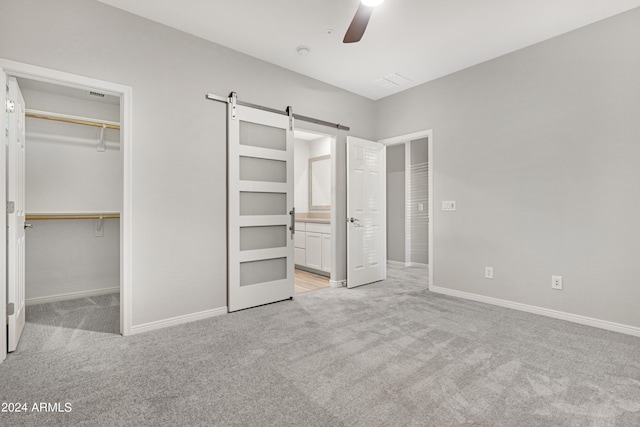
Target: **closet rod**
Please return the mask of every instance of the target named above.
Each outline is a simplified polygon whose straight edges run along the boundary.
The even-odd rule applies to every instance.
[[[71,123],[96,127],[120,130],[120,125],[116,122],[111,122],[105,121],[101,122],[94,119],[49,112],[27,109],[26,112],[26,117],[70,123]]]
[[[42,215],[38,214],[32,215],[27,214],[25,219],[30,221],[35,220],[60,220],[83,219],[120,219],[120,214],[77,214],[79,215],[71,214],[46,214]]]

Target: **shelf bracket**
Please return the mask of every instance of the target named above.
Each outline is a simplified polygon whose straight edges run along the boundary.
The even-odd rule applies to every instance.
[[[97,151],[100,152],[105,152],[106,150],[106,124],[102,124],[100,131],[99,139],[97,147]]]

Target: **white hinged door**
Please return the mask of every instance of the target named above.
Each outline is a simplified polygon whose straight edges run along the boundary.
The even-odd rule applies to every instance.
[[[7,78],[8,97],[14,104],[13,111],[8,112],[7,178],[7,200],[13,203],[7,215],[7,305],[8,333],[7,348],[9,352],[16,350],[25,322],[25,103],[15,78]]]
[[[6,196],[6,161],[8,142],[9,125],[8,112],[6,107],[8,100],[8,94],[7,77],[2,68],[0,66],[0,102],[2,130],[2,148],[0,151],[0,163],[3,167],[5,172],[0,174],[0,204],[8,204]],[[0,245],[0,259],[4,261],[0,263],[0,318],[3,323],[0,329],[0,363],[6,359],[7,349],[7,317],[6,313],[7,303],[6,261],[6,255],[7,245]],[[7,242],[7,225],[6,221],[8,214],[0,214],[0,241]],[[7,205],[7,212],[10,210]]]
[[[230,312],[292,298],[294,294],[294,222],[293,137],[289,117],[276,113],[230,103],[228,115],[228,308]]]
[[[386,167],[385,146],[379,143],[352,137],[347,137],[347,256],[347,287],[351,288],[386,279]]]

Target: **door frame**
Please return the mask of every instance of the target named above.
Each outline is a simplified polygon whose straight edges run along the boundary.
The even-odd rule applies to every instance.
[[[433,202],[434,198],[433,190],[434,186],[433,171],[434,167],[433,148],[434,143],[433,138],[433,129],[429,129],[412,133],[384,139],[377,141],[388,146],[403,144],[418,139],[427,138],[428,150],[428,186],[429,190],[428,199],[428,214],[429,218],[428,233],[428,261],[429,265],[428,270],[429,290],[433,288],[434,266],[434,250],[433,246],[434,236],[434,220],[433,216],[434,210],[434,206]]]
[[[95,90],[120,97],[120,137],[123,181],[122,204],[120,219],[120,333],[125,336],[131,335],[132,323],[132,176],[133,139],[132,134],[133,111],[132,106],[133,91],[132,87],[110,82],[0,58],[0,66],[7,76],[19,77],[62,86],[66,86],[86,90]],[[2,297],[0,301],[0,319],[6,319],[6,273],[2,278]],[[0,180],[2,187],[1,194],[6,206],[5,177]],[[0,353],[0,362],[6,357],[6,345],[2,343]],[[0,245],[4,248],[0,252],[6,269],[6,245]],[[0,227],[0,239],[6,241],[6,227]],[[1,149],[0,162],[6,162],[5,151]]]

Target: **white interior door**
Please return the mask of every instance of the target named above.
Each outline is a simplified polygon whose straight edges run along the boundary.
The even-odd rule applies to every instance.
[[[294,294],[294,223],[293,134],[288,116],[239,105],[234,108],[230,103],[228,117],[228,307],[230,312],[291,298]]]
[[[8,147],[8,138],[9,128],[8,112],[6,107],[7,103],[9,89],[7,83],[7,77],[2,68],[0,68],[0,106],[2,113],[3,141],[3,145],[0,151],[0,164],[3,165],[5,172],[0,174],[0,199],[2,204],[6,205],[6,162]],[[7,334],[6,299],[7,295],[6,278],[6,253],[7,245],[3,243],[0,247],[0,259],[4,262],[0,262],[0,319],[4,320],[6,324],[0,326],[0,363],[6,359],[7,349],[6,345],[7,341]],[[3,214],[0,217],[0,241],[7,242],[7,225],[6,223],[7,215]]]
[[[8,120],[7,183],[7,198],[8,202],[7,211],[7,288],[8,352],[14,351],[17,347],[25,322],[25,103],[15,78],[9,77],[8,82],[8,98],[11,105],[8,106]]]
[[[386,167],[385,146],[379,143],[352,137],[347,137],[347,213],[348,217],[347,234],[347,287],[351,288],[386,279]]]

